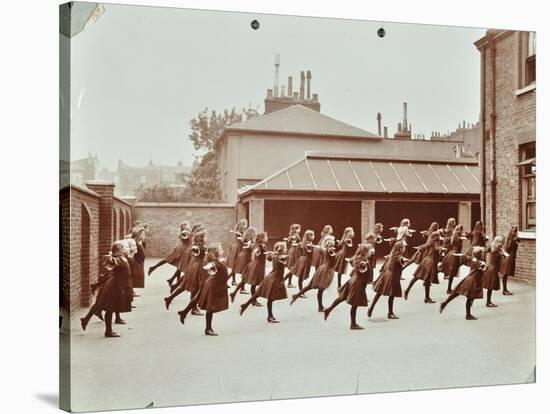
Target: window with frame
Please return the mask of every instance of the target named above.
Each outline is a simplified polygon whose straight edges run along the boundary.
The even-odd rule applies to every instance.
[[[521,160],[519,164],[520,170],[522,221],[522,230],[531,231],[535,231],[536,225],[536,147],[534,142],[520,147],[520,154]]]
[[[519,88],[523,88],[533,84],[536,82],[536,32],[522,32],[520,35],[520,44],[519,81]]]

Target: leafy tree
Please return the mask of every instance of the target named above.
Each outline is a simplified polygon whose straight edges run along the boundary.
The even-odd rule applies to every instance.
[[[220,149],[217,145],[223,134],[224,129],[229,126],[237,123],[242,122],[259,115],[258,109],[250,107],[239,110],[233,108],[222,112],[210,111],[206,108],[190,121],[191,131],[189,137],[195,149],[202,152],[203,156],[197,157],[197,162],[194,167],[191,174],[192,178],[189,184],[190,190],[193,197],[211,201],[220,199],[221,194],[219,186],[220,176],[218,169],[218,157]]]

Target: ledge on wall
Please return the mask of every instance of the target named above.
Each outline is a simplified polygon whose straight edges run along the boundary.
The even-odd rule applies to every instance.
[[[536,240],[536,232],[534,231],[519,231],[518,233],[518,237],[521,239],[532,240]]]
[[[212,207],[213,208],[235,208],[235,204],[229,203],[191,203],[169,202],[138,202],[134,207],[162,207],[185,208]]]

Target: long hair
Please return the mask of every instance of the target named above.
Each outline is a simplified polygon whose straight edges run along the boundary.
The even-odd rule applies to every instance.
[[[367,233],[364,239],[364,242],[367,243],[375,243],[376,241],[377,236],[376,235],[374,232],[371,232]]]
[[[234,230],[236,232],[243,233],[248,226],[248,220],[245,218],[241,219],[236,223]]]
[[[202,230],[204,230],[205,226],[201,223],[197,223],[192,227],[191,232],[193,234],[198,232]]]
[[[333,229],[331,225],[325,225],[320,235],[321,238],[326,237],[324,236],[330,235],[333,233]]]
[[[287,242],[281,241],[275,243],[273,249],[274,253],[279,254],[284,254],[287,248],[286,243]]]
[[[483,233],[484,229],[483,223],[481,221],[477,221],[474,226],[473,233],[475,234],[479,234]]]
[[[256,229],[253,227],[248,227],[244,232],[242,237],[244,242],[253,240],[255,236],[256,232]]]
[[[497,235],[493,240],[490,247],[492,252],[495,252],[499,250],[503,246],[504,242],[504,237],[500,235]]]
[[[312,241],[314,237],[314,233],[313,231],[308,229],[308,230],[305,231],[302,238],[302,242]]]
[[[354,235],[354,231],[352,227],[346,227],[344,231],[343,235],[341,239],[341,242],[345,240],[345,239],[349,237],[353,237]]]
[[[290,226],[289,232],[289,236],[296,234],[298,229],[301,228],[301,225],[296,223]]]
[[[197,245],[199,246],[204,245],[205,241],[204,240],[206,236],[206,232],[205,230],[201,230],[196,232],[195,232],[192,237],[192,243],[193,245]]]
[[[401,221],[400,226],[403,226],[410,227],[410,220],[407,218],[403,218]]]
[[[508,251],[517,237],[518,230],[518,226],[512,226],[507,235],[504,245],[504,250]]]
[[[445,227],[446,232],[452,232],[456,226],[456,219],[452,217],[450,217],[449,219],[448,217],[446,228]]]
[[[382,223],[376,223],[374,227],[374,233],[376,234],[380,234],[382,232],[383,228],[384,227]]]
[[[462,224],[458,224],[454,229],[451,238],[451,243],[455,242],[462,234],[463,232],[463,226]]]
[[[321,248],[326,249],[330,248],[328,247],[333,247],[335,244],[335,237],[332,235],[328,235],[322,240],[321,244]]]
[[[264,244],[267,243],[268,239],[268,237],[267,232],[263,231],[256,233],[255,242],[255,243],[258,247],[260,244]]]
[[[427,231],[429,232],[427,233],[431,233],[439,230],[439,224],[436,222],[432,222]]]
[[[404,254],[406,248],[406,244],[401,240],[399,241],[397,241],[393,246],[390,252],[390,257],[394,257],[399,256]]]

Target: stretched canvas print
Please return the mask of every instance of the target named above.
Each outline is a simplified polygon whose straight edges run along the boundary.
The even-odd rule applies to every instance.
[[[60,400],[62,409],[76,412],[526,383],[535,382],[536,133],[535,129],[536,53],[534,32],[89,3],[73,2],[60,6]]]

